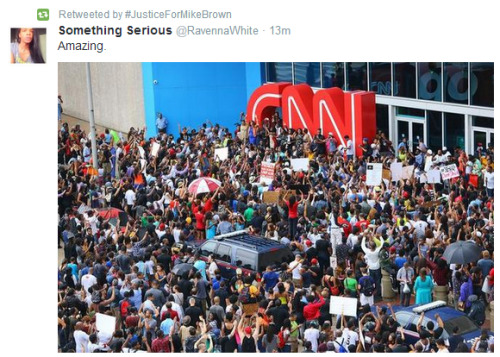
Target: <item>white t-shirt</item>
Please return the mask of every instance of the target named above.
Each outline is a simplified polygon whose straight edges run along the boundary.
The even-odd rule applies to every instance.
[[[348,140],[346,144],[346,155],[354,155],[354,151],[353,144],[352,140]]]
[[[304,333],[304,337],[306,340],[311,342],[312,347],[312,351],[317,352],[318,346],[318,341],[320,334],[318,329],[310,328],[308,329],[306,329]]]
[[[344,343],[343,344],[345,348],[348,348],[349,345],[356,345],[359,339],[358,333],[357,333],[354,331],[352,331],[347,328],[345,328],[343,332],[342,337],[344,339]]]
[[[494,189],[494,172],[486,172],[484,175],[486,187],[489,189]]]
[[[300,262],[294,261],[290,263],[289,268],[292,269],[293,267],[292,274],[292,279],[299,280],[301,280],[301,277],[300,270],[302,266],[302,265]]]
[[[76,347],[76,353],[86,353],[87,351],[89,340],[89,335],[83,331],[81,330],[77,330],[75,331],[74,332],[74,336]]]
[[[94,275],[90,274],[85,274],[87,275],[82,276],[81,280],[81,284],[84,288],[87,293],[89,288],[97,283],[97,279]]]
[[[128,190],[125,194],[125,199],[127,203],[128,206],[133,205],[136,199],[136,195],[134,191],[132,190]]]

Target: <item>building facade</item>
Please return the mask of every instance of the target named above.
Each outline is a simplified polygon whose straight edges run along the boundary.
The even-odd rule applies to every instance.
[[[146,125],[148,137],[156,135],[155,117],[161,112],[169,121],[168,133],[177,134],[179,126],[197,129],[204,123],[211,122],[233,129],[254,90],[266,83],[287,82],[295,84],[306,83],[315,89],[338,87],[346,91],[367,90],[376,92],[376,127],[385,132],[395,144],[405,137],[415,146],[420,138],[432,149],[462,147],[469,153],[474,153],[479,143],[485,146],[494,143],[494,64],[490,62],[248,62],[222,62],[162,63],[146,62],[142,63],[95,63],[91,64],[96,123],[126,132],[132,126],[141,127]],[[88,116],[84,65],[80,63],[61,63],[59,69],[59,89],[65,101],[65,113],[84,119]]]
[[[412,146],[416,146],[421,137],[431,149],[436,150],[445,146],[450,150],[458,146],[473,154],[479,143],[485,146],[494,143],[494,64],[490,62],[271,62],[265,64],[265,76],[268,83],[281,82],[306,83],[317,89],[337,87],[350,91],[367,90],[376,92],[377,128],[383,130],[397,144],[405,136]]]

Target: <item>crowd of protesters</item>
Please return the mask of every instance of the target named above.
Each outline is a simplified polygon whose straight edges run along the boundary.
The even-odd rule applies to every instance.
[[[472,156],[458,148],[430,150],[423,141],[391,143],[383,132],[362,141],[360,156],[349,135],[344,136],[345,147],[330,133],[310,133],[305,129],[287,129],[277,114],[259,124],[243,119],[233,129],[207,123],[197,129],[180,128],[176,135],[167,134],[163,124],[155,138],[145,138],[145,130],[132,129],[121,137],[109,130],[97,135],[98,169],[93,168],[91,140],[79,126],[71,128],[64,122],[58,133],[58,156],[59,244],[65,253],[58,274],[58,350],[65,352],[327,352],[429,352],[493,352],[493,341],[486,328],[472,345],[466,345],[458,329],[447,339],[441,338],[443,320],[436,314],[437,327],[418,323],[419,342],[408,344],[390,304],[380,306],[382,271],[389,272],[398,299],[392,305],[424,304],[433,301],[434,286],[448,286],[451,306],[468,314],[480,327],[484,324],[489,302],[493,300],[493,219],[494,177],[493,148],[480,145]],[[242,229],[289,246],[296,260],[245,276],[239,268],[231,280],[224,280],[213,256],[203,261],[191,243]],[[382,163],[387,170],[395,160],[416,167],[413,177],[395,183],[384,179],[379,186],[366,186],[367,163]],[[447,245],[460,240],[471,240],[482,247],[482,259],[464,265],[450,264],[442,257]],[[419,174],[448,163],[456,163],[461,176],[436,184],[420,183]],[[331,295],[358,298],[358,318],[330,315],[329,299]],[[218,189],[203,195],[190,194],[187,186],[198,177],[212,177],[222,182]],[[96,329],[96,312],[116,317],[116,331],[110,335]],[[268,185],[259,183],[261,162],[275,163],[275,179]],[[118,217],[112,221],[98,213],[105,207],[126,211],[126,223]],[[309,158],[309,171],[293,171],[292,158]],[[255,312],[243,313],[242,296],[248,295],[258,304]],[[281,191],[279,203],[264,203],[263,192]],[[171,271],[180,263],[193,263],[193,269],[178,276]],[[228,147],[228,159],[214,160],[214,149]],[[329,231],[339,226],[340,240],[334,249]],[[330,265],[332,253],[336,259],[335,269]]]

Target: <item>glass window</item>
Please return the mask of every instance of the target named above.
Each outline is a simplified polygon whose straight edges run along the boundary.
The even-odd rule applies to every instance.
[[[442,112],[431,111],[427,111],[427,146],[434,151],[443,148],[442,137]]]
[[[389,123],[388,106],[386,105],[380,104],[376,104],[376,124],[377,130],[383,131],[382,132],[386,135],[384,136],[389,137]]]
[[[370,86],[369,90],[383,95],[391,95],[391,62],[370,62]]]
[[[404,328],[408,328],[411,325],[415,318],[413,314],[405,312],[397,312],[396,315],[397,322]]]
[[[449,151],[452,152],[454,148],[459,147],[465,150],[465,126],[464,115],[451,113],[445,113],[445,143]]]
[[[425,116],[425,111],[423,110],[411,108],[403,107],[397,107],[396,110],[396,115],[399,116],[406,116],[411,117],[424,118]]]
[[[322,62],[322,77],[323,82],[322,84],[323,88],[331,88],[333,87],[344,88],[344,62]]]
[[[270,266],[274,269],[279,268],[282,263],[289,263],[294,260],[294,256],[288,248],[284,249],[280,249],[272,250],[261,255],[259,255],[259,261],[258,265],[259,267],[259,271],[265,271],[266,267]]]
[[[202,245],[200,251],[200,255],[207,257],[211,254],[213,254],[215,251],[217,244],[216,242],[206,242],[206,243]]]
[[[419,99],[441,101],[442,82],[441,69],[441,62],[424,62],[422,63],[418,63],[418,87]]]
[[[455,103],[468,104],[468,62],[460,62],[450,63],[444,63],[444,99],[446,102]]]
[[[479,330],[479,327],[467,316],[462,315],[462,316],[457,317],[444,321],[444,329],[449,335],[453,335],[453,330],[455,327],[459,327],[461,336],[471,332]]]
[[[494,118],[484,117],[476,116],[472,116],[472,125],[475,126],[489,128],[494,128]]]
[[[268,62],[267,65],[267,82],[292,82],[292,62]]]
[[[296,84],[302,83],[306,83],[313,87],[321,87],[320,78],[320,62],[295,62],[294,65],[294,79]]]
[[[226,262],[231,263],[231,247],[227,245],[223,244],[220,244],[215,255],[215,258],[222,261]]]
[[[367,62],[347,62],[347,86],[348,90],[367,90]]]
[[[470,81],[471,89],[470,87],[471,95],[471,104],[479,106],[494,107],[494,63],[490,62],[471,62],[471,77]]]
[[[396,96],[410,98],[416,98],[416,62],[395,62],[393,65],[393,95]]]
[[[236,258],[238,259],[236,262],[236,266],[246,269],[256,270],[256,264],[255,260],[256,256],[256,253],[241,249],[237,249],[236,254]]]

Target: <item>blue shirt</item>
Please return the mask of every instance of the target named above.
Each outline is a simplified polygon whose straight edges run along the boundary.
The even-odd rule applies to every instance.
[[[277,272],[271,271],[272,272],[267,272],[263,274],[263,277],[262,277],[265,284],[267,290],[275,287],[279,280],[279,275]]]
[[[170,333],[171,328],[174,324],[174,322],[171,318],[167,318],[169,319],[166,319],[161,323],[160,328],[167,337]]]
[[[395,259],[395,263],[398,268],[398,269],[402,267],[403,267],[404,263],[408,261],[407,260],[405,257],[399,257],[399,256]]]
[[[133,306],[139,309],[142,303],[142,293],[140,288],[136,290],[132,290],[133,292],[133,297],[132,295],[129,299]]]

